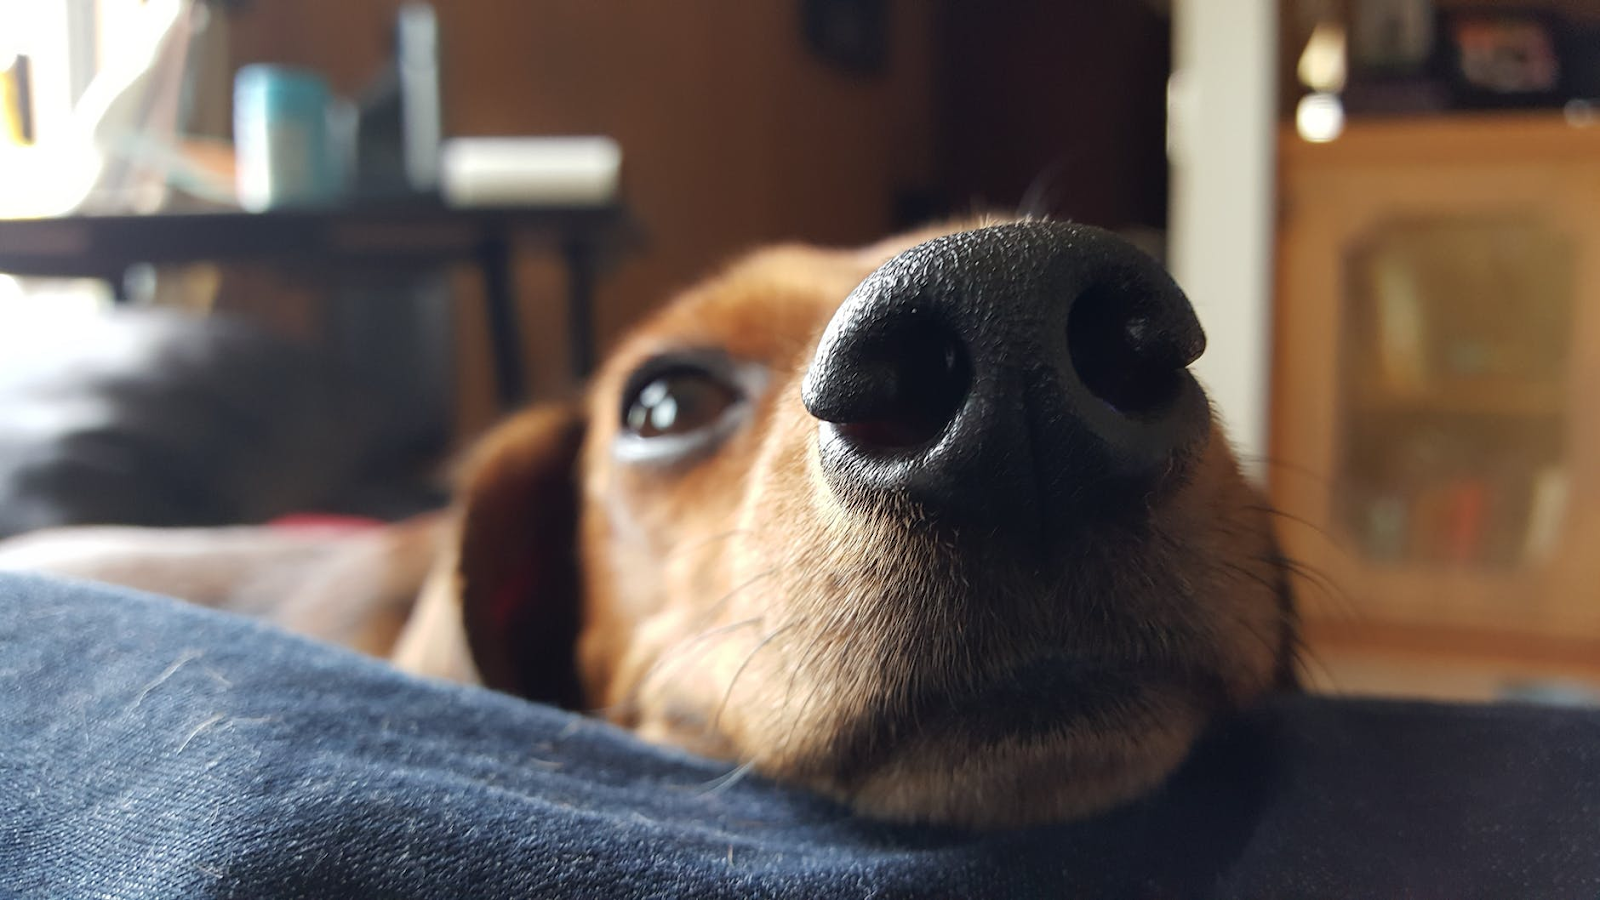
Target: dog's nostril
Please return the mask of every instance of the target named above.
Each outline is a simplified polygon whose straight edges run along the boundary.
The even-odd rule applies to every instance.
[[[1149,314],[1128,300],[1124,292],[1105,286],[1092,287],[1075,301],[1069,316],[1067,340],[1073,366],[1084,386],[1096,397],[1121,413],[1136,416],[1160,411],[1179,394],[1182,372],[1190,360],[1185,349],[1176,345],[1154,325]]]
[[[841,435],[861,448],[876,450],[899,450],[923,445],[940,436],[964,401],[970,388],[971,374],[966,352],[956,338],[946,330],[926,322],[882,336],[861,347],[848,371],[834,370],[832,379],[822,379],[806,396],[807,409],[817,418],[836,424]]]

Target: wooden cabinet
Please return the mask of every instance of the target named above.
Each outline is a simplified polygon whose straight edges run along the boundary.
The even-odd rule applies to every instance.
[[[1280,228],[1270,482],[1286,552],[1305,567],[1300,589],[1311,653],[1311,679],[1335,688],[1458,697],[1494,696],[1534,680],[1600,684],[1600,127],[1578,127],[1555,115],[1504,114],[1355,123],[1332,143],[1311,144],[1286,131],[1280,142]]]

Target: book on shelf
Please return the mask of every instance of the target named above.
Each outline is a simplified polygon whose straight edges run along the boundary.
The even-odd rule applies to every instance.
[[[1387,389],[1398,393],[1413,394],[1426,390],[1429,384],[1428,325],[1422,289],[1412,268],[1396,255],[1377,253],[1371,261],[1370,274],[1375,303],[1376,340],[1381,382]]]
[[[1403,559],[1460,565],[1502,565],[1520,562],[1537,563],[1549,558],[1561,536],[1569,493],[1568,477],[1562,466],[1554,465],[1537,470],[1532,476],[1491,477],[1464,475],[1379,494],[1364,504],[1362,528],[1366,555],[1375,561],[1395,562]]]
[[[1531,562],[1543,561],[1551,556],[1560,538],[1569,495],[1569,480],[1565,469],[1560,466],[1548,466],[1538,471],[1532,482],[1530,503],[1525,540],[1522,549],[1524,559]]]

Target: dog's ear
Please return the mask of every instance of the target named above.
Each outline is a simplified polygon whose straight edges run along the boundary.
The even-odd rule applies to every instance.
[[[543,702],[579,709],[582,701],[575,665],[581,588],[576,543],[578,511],[577,462],[584,431],[583,418],[571,407],[541,407],[520,414],[494,430],[471,457],[460,502],[461,529],[455,552],[455,581],[467,646],[479,675],[488,686]]]

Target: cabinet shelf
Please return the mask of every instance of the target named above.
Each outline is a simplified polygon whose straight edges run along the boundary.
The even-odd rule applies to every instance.
[[[1388,415],[1436,415],[1520,418],[1561,417],[1567,413],[1567,401],[1563,385],[1552,383],[1506,381],[1494,381],[1435,388],[1400,388],[1370,384],[1361,385],[1355,392],[1350,405],[1352,412]]]

